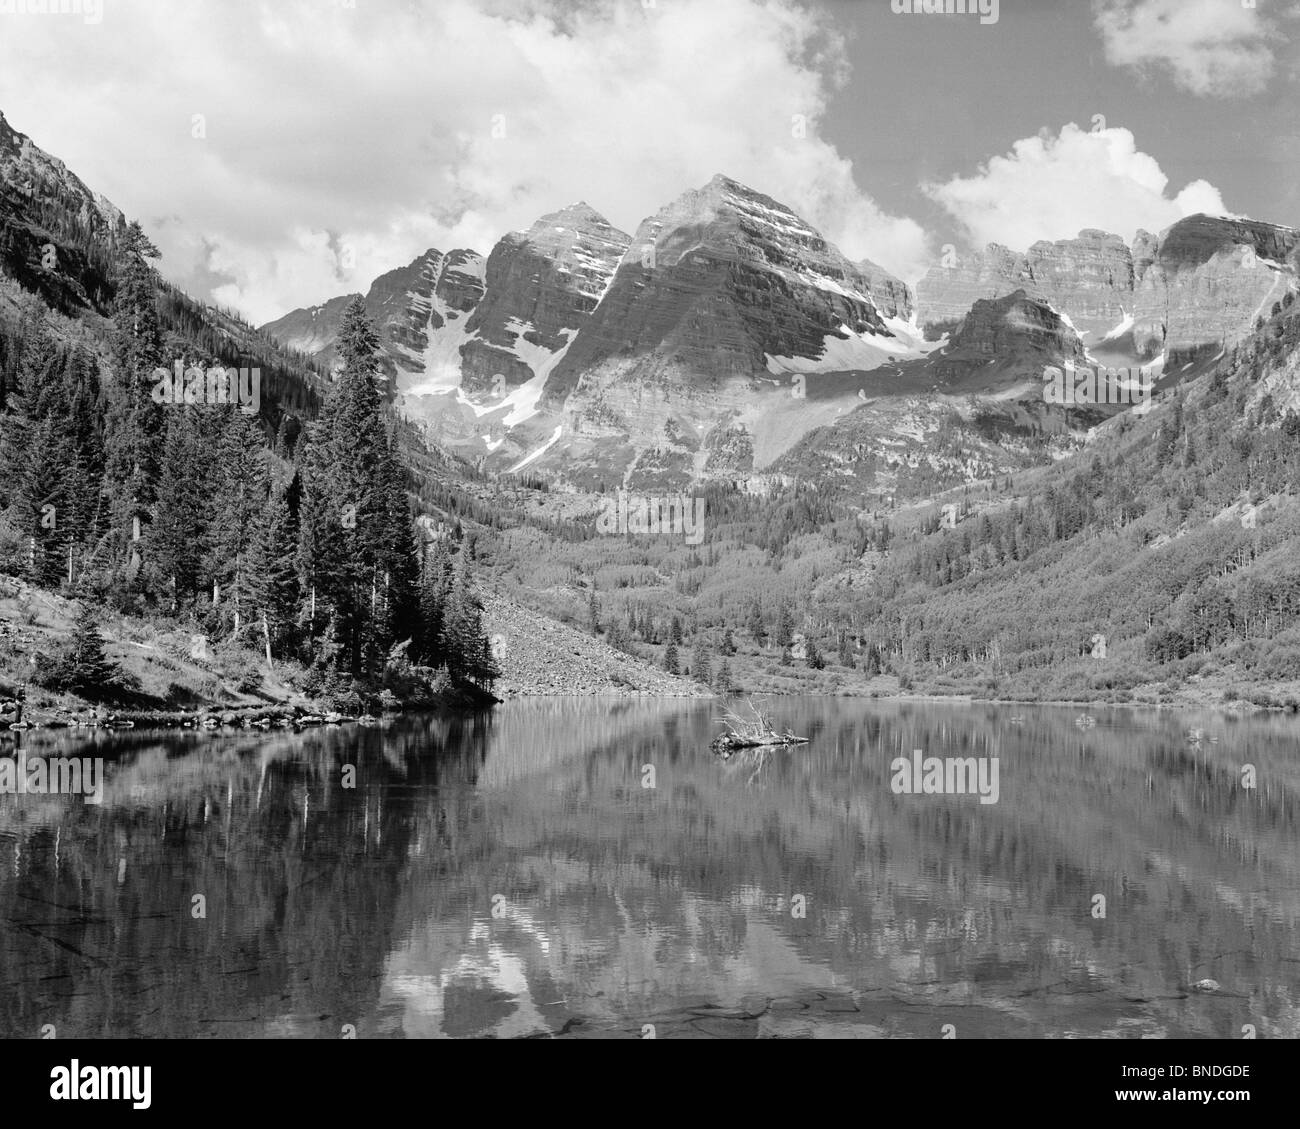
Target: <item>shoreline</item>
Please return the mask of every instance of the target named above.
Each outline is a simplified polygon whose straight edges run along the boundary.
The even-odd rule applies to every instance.
[[[750,695],[663,694],[651,691],[627,692],[535,692],[505,691],[502,696],[474,702],[461,693],[444,700],[408,704],[400,709],[356,715],[284,705],[179,711],[95,711],[92,717],[44,717],[14,725],[0,719],[0,736],[30,732],[108,732],[144,731],[245,732],[253,729],[301,732],[305,729],[355,724],[370,728],[406,715],[470,712],[516,701],[557,699],[626,701],[656,699],[668,702],[721,701]],[[808,698],[1010,707],[1045,707],[1055,709],[1133,709],[1147,711],[1202,710],[1232,716],[1296,712],[1283,707],[1262,706],[1246,701],[1228,704],[1194,703],[1162,703],[1065,700],[986,699],[964,694],[944,695],[906,693],[863,695],[766,693],[763,698],[791,699]]]

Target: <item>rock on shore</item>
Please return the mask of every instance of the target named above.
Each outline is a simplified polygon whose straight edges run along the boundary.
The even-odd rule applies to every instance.
[[[653,695],[673,697],[712,697],[711,692],[688,678],[676,677],[611,647],[600,640],[538,614],[505,597],[483,593],[484,623],[502,676],[493,689],[499,698],[538,695]]]

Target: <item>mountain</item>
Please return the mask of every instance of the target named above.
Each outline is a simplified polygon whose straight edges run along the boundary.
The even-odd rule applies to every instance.
[[[1029,384],[1029,396],[1040,399],[1041,375],[1046,367],[1085,363],[1087,353],[1074,326],[1050,304],[1030,298],[1022,288],[1007,296],[976,301],[951,336],[946,347],[930,364],[946,391],[958,392],[976,376],[977,384],[969,390],[989,395],[1026,380]]]
[[[339,296],[317,306],[297,309],[261,327],[263,331],[274,337],[287,347],[318,359],[325,367],[329,367],[334,359],[333,346],[337,336],[344,310],[357,295],[352,293]]]
[[[390,391],[411,383],[411,378],[437,380],[449,362],[445,341],[458,335],[483,294],[483,259],[474,251],[459,249],[446,254],[431,248],[405,266],[383,274],[373,282],[364,298],[367,311],[375,323],[380,336],[382,369],[391,382]],[[335,362],[334,348],[344,310],[356,294],[339,295],[321,305],[293,311],[261,328],[287,346],[312,356],[327,369]]]
[[[0,177],[7,197],[40,202],[40,210],[48,210],[51,206],[61,209],[95,235],[108,239],[126,225],[122,212],[102,195],[93,192],[61,161],[44,152],[25,135],[14,130],[0,110]]]
[[[1196,215],[1178,222],[1157,237],[1140,232],[1134,246],[1135,307],[1134,344],[1144,357],[1165,352],[1168,364],[1185,363],[1200,351],[1217,352],[1244,339],[1292,286],[1300,263],[1300,231],[1267,223]]]
[[[111,251],[127,227],[121,211],[101,195],[92,191],[61,161],[44,152],[25,135],[15,130],[0,110],[0,269],[40,296],[52,307],[65,313],[104,312],[108,298]]]
[[[1120,237],[1092,229],[1080,232],[1078,239],[1036,243],[1023,255],[993,243],[983,252],[960,258],[951,255],[932,268],[917,285],[918,322],[927,335],[935,335],[955,327],[978,300],[999,298],[1019,290],[1050,303],[1058,310],[1065,313],[1081,331],[1103,335],[1122,320],[1126,308],[1133,309],[1133,255]]]
[[[428,326],[424,355],[400,339],[384,339],[403,410],[422,423],[431,439],[501,471],[536,465],[578,484],[611,480],[690,482],[698,473],[746,473],[754,469],[757,394],[768,407],[810,374],[865,369],[925,351],[908,319],[913,311],[908,287],[871,262],[852,263],[787,207],[733,180],[719,176],[648,218],[630,238],[584,202],[541,217],[529,230],[507,234],[492,250],[484,266],[481,298],[467,293],[463,320]],[[262,328],[327,362],[342,298],[291,314]],[[409,313],[397,287],[394,316],[410,325],[425,314],[417,286],[407,286]],[[379,314],[373,286],[365,301]]]
[[[1002,298],[977,300],[942,347],[928,357],[906,360],[871,374],[847,374],[815,395],[834,408],[834,417],[800,439],[774,461],[771,470],[792,481],[814,481],[830,492],[841,488],[879,498],[915,497],[1046,463],[1070,446],[1068,413],[1044,403],[1042,373],[1049,367],[1083,366],[1088,357],[1078,334],[1050,305],[1018,291]],[[1097,420],[1116,410],[1099,408]]]
[[[485,296],[469,320],[461,367],[461,384],[470,395],[500,394],[529,386],[529,392],[538,392],[607,291],[616,269],[628,249],[630,238],[582,201],[539,219],[528,231],[508,234],[495,245],[486,263]]]
[[[365,296],[366,307],[379,324],[385,372],[391,377],[395,405],[424,426],[429,439],[472,455],[482,455],[500,446],[504,431],[531,418],[546,379],[601,298],[630,240],[584,202],[541,217],[529,230],[505,235],[485,260],[475,252],[461,249],[444,256],[432,248],[406,267],[379,277]],[[264,331],[330,365],[341,314],[351,296],[342,296],[315,307],[296,310],[262,327]]]
[[[1139,231],[1131,249],[1119,236],[1092,229],[1081,231],[1076,239],[1034,243],[1024,255],[992,243],[983,252],[963,257],[951,256],[930,269],[917,286],[918,322],[927,336],[934,337],[955,327],[978,299],[1001,297],[1020,290],[1049,304],[1073,324],[1088,346],[1113,364],[1126,359],[1148,360],[1164,353],[1167,364],[1186,363],[1204,350],[1218,351],[1245,338],[1295,277],[1300,231],[1267,223],[1196,215],[1180,220],[1158,236]]]
[[[742,474],[754,469],[753,438],[778,386],[792,387],[792,375],[873,368],[914,346],[904,320],[911,314],[906,289],[874,267],[868,276],[787,207],[722,175],[688,193],[640,224],[606,294],[546,384],[541,402],[557,429],[536,437],[555,449],[542,461],[578,483],[612,477],[630,483],[681,483],[701,474]]]
[[[572,410],[584,408],[566,401],[580,384],[588,391],[606,383],[601,371],[630,372],[634,383],[657,385],[680,383],[693,390],[776,373],[870,366],[898,342],[885,321],[910,315],[906,292],[883,284],[882,272],[874,268],[878,298],[873,296],[872,279],[784,205],[721,175],[700,190],[689,192],[640,225],[603,301],[548,383],[545,402]]]
[[[721,174],[645,219],[630,238],[585,203],[571,205],[501,239],[475,273],[472,252],[460,252],[465,272],[482,282],[444,294],[444,259],[436,250],[375,282],[365,300],[380,322],[396,406],[420,426],[428,439],[494,473],[528,471],[581,491],[608,486],[676,490],[708,480],[752,481],[827,472],[843,482],[845,451],[888,464],[888,446],[937,432],[956,410],[969,442],[984,450],[988,435],[1028,430],[1025,446],[1004,469],[1059,454],[1065,432],[1079,435],[1120,408],[1108,404],[1064,409],[1044,402],[1043,374],[1049,367],[1141,368],[1165,389],[1203,374],[1222,351],[1245,338],[1295,281],[1300,232],[1278,225],[1197,215],[1181,220],[1157,236],[1140,231],[1131,248],[1117,235],[1094,229],[1019,253],[994,244],[976,255],[946,257],[923,278],[915,292],[868,259],[853,263],[786,205]],[[328,363],[341,298],[263,327]],[[921,450],[939,482],[973,462]],[[901,423],[915,407],[926,425]],[[1002,465],[990,449],[982,465]]]

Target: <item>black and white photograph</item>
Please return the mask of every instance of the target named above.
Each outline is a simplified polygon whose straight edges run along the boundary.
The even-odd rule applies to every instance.
[[[1083,1111],[1250,1105],[1256,1048],[1300,1033],[1300,0],[0,0],[0,1039],[41,1045],[23,1082],[47,1108],[164,1110],[150,1093],[264,1040],[348,1044],[304,1070],[423,1068],[358,1045],[429,1040],[873,1040],[888,1057],[922,1040],[1039,1045],[1013,1086],[1062,1086],[1069,1057],[1105,1043]],[[645,1071],[654,1050],[613,1061]]]

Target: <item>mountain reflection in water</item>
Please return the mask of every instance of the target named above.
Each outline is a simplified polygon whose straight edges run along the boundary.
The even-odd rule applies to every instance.
[[[1249,1023],[1261,1037],[1300,1036],[1300,837],[1296,836],[1300,773],[1293,720],[1131,710],[1095,711],[1095,727],[1076,725],[1080,710],[823,699],[777,700],[771,712],[812,744],[721,760],[712,755],[713,703],[549,699],[508,703],[489,713],[292,733],[10,734],[0,752],[105,757],[109,781],[100,807],[71,796],[0,796],[0,1036],[35,1037],[50,1023],[59,1036],[234,1037],[400,1037],[938,1037],[950,1023],[958,1037],[1240,1037]],[[894,795],[889,763],[916,750],[938,757],[998,757],[1001,793],[993,805],[970,795]],[[1244,764],[1254,765],[1258,787],[1242,788]]]

